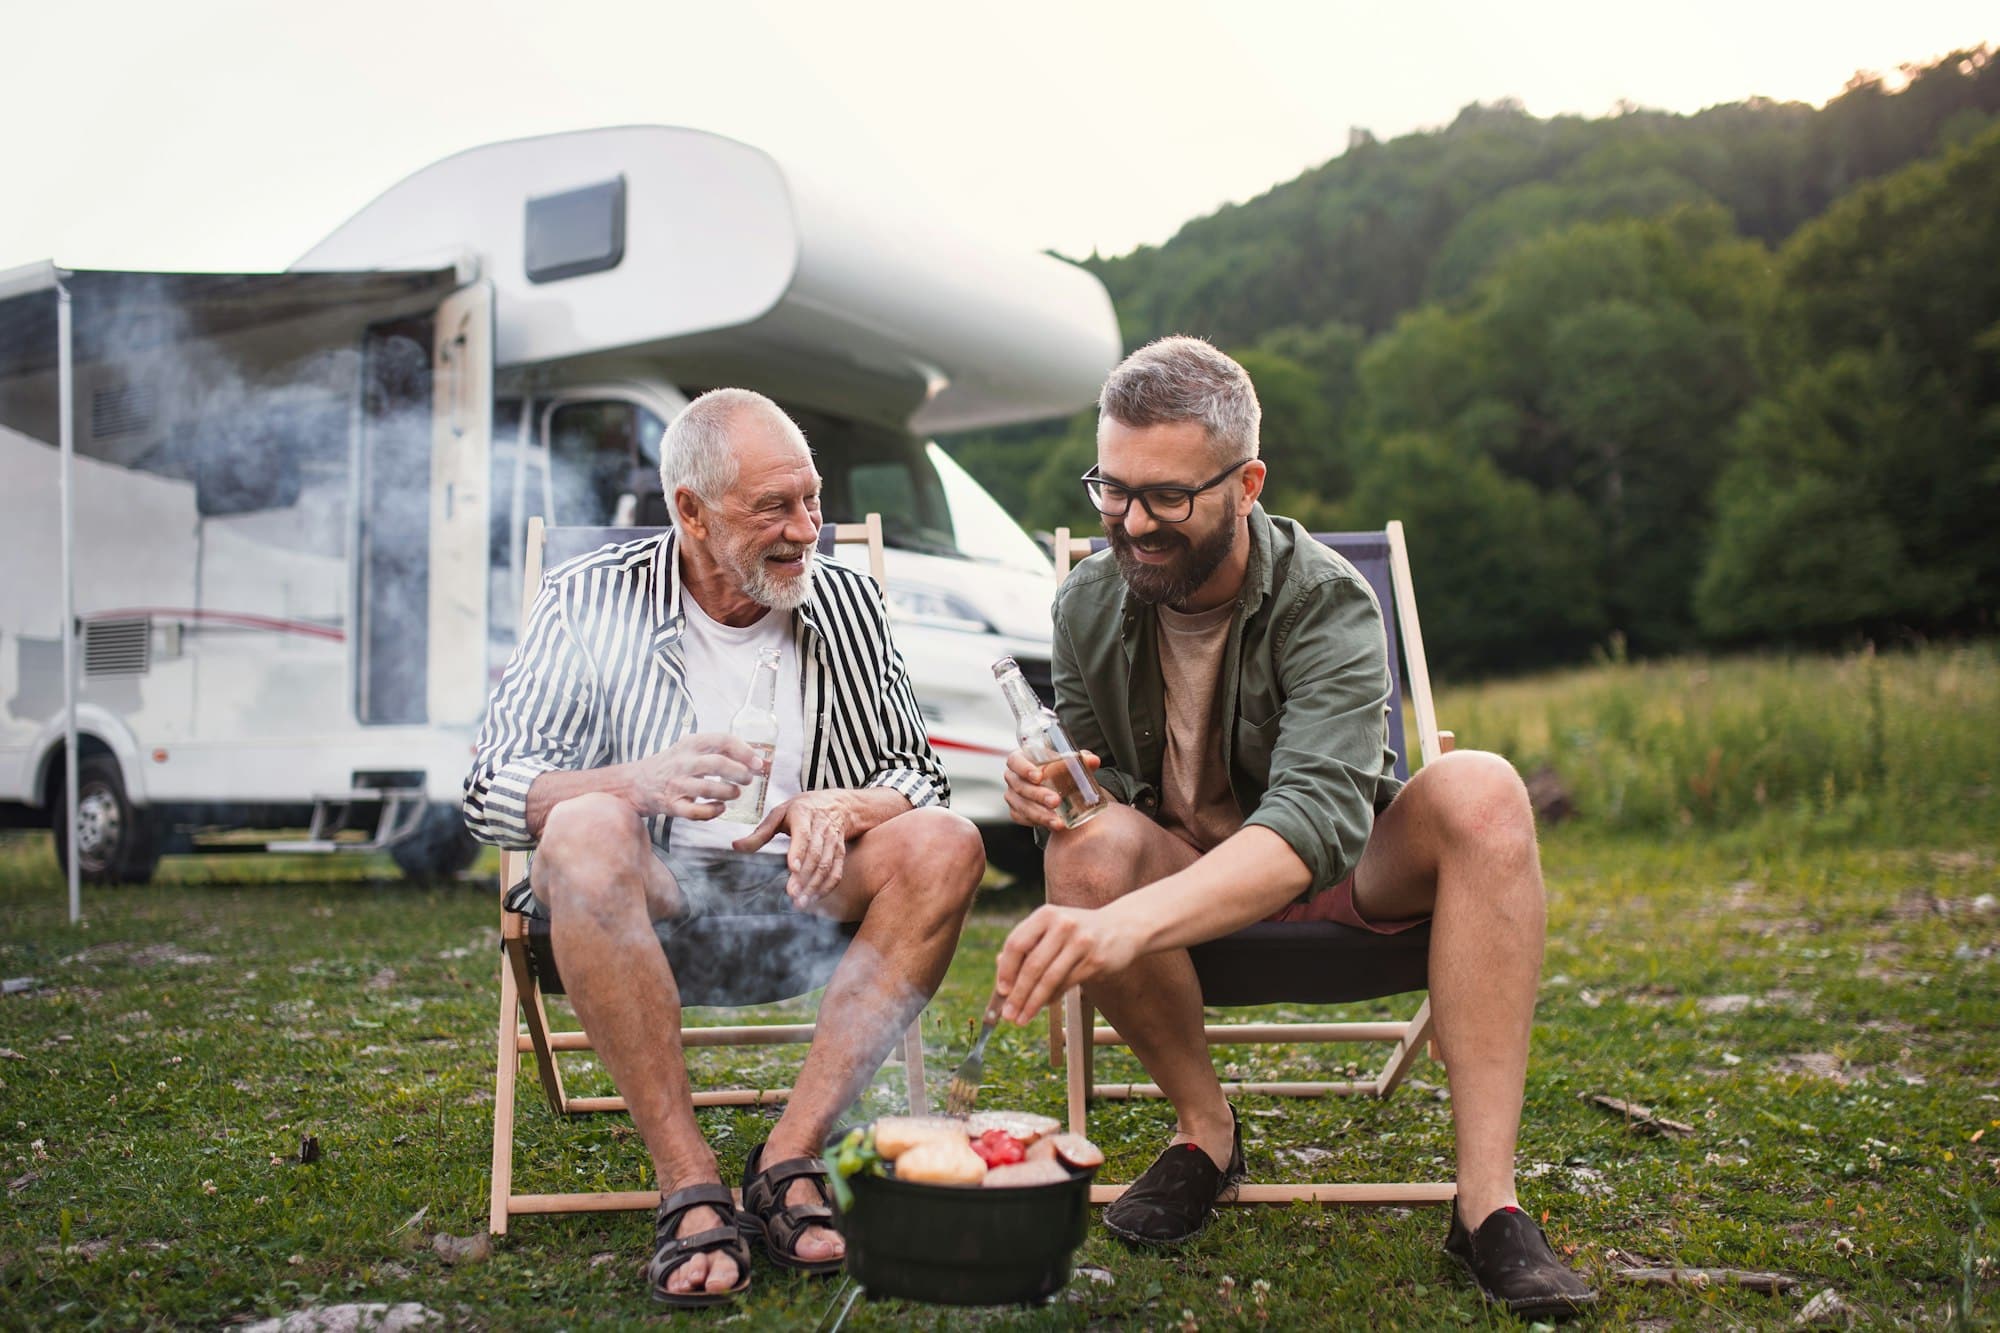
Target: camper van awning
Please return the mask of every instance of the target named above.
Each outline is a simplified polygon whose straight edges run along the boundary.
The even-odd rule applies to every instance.
[[[55,369],[58,355],[54,290],[59,280],[72,296],[76,360],[80,364],[182,338],[216,336],[333,311],[377,307],[387,310],[430,302],[462,284],[457,268],[249,274],[156,273],[102,270],[68,270],[46,263],[0,273],[0,381]]]

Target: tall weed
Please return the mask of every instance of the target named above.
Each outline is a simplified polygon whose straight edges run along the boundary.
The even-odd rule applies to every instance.
[[[2000,652],[1992,643],[1841,656],[1692,657],[1638,664],[1612,659],[1588,668],[1439,692],[1440,724],[1456,731],[1461,745],[1505,753],[1525,775],[1552,773],[1567,793],[1581,822],[1610,831],[1663,833],[1751,828],[1808,837],[1907,837],[1950,829],[1990,837],[2000,831],[2000,803],[1993,786],[2000,769]]]

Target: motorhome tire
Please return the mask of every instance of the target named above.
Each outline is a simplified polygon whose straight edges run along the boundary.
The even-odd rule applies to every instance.
[[[428,807],[416,834],[390,848],[392,858],[408,879],[421,880],[448,878],[470,868],[479,856],[480,844],[471,837],[458,807],[447,805],[433,805]]]
[[[134,805],[128,798],[117,761],[104,753],[79,758],[76,852],[81,880],[97,884],[143,884],[151,880],[159,858],[158,841],[150,812]],[[71,845],[66,796],[59,781],[55,785],[49,807],[58,865],[67,875]]]

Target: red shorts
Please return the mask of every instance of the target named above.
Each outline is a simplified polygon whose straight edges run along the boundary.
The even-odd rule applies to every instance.
[[[1396,934],[1425,923],[1429,917],[1373,922],[1362,918],[1356,906],[1353,893],[1354,875],[1350,875],[1312,898],[1292,901],[1265,920],[1273,922],[1312,922],[1329,921],[1352,928],[1379,934]]]

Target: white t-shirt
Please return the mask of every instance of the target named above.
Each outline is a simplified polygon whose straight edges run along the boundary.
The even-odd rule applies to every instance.
[[[769,647],[779,652],[779,665],[775,704],[778,732],[764,811],[800,793],[804,736],[800,667],[790,612],[771,610],[747,627],[733,627],[715,621],[684,591],[681,604],[685,620],[681,644],[683,664],[700,732],[726,732],[754,679],[758,650]],[[694,820],[675,818],[671,823],[670,844],[676,851],[698,848],[729,850],[732,842],[752,832],[754,825],[720,819]],[[788,849],[789,838],[781,832],[760,848],[761,852],[782,854]]]

